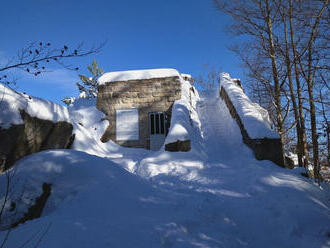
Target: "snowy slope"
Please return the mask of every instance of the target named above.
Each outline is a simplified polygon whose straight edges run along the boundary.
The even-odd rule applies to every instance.
[[[135,171],[138,161],[147,154],[151,152],[147,150],[122,147],[111,141],[111,140],[105,143],[101,142],[101,138],[109,124],[109,123],[105,118],[105,114],[96,108],[96,99],[90,98],[81,98],[75,100],[74,104],[70,105],[68,109],[73,125],[75,135],[75,139],[73,145],[73,149],[97,156],[110,158],[115,162],[119,163],[127,170],[131,172]]]
[[[87,102],[82,101],[74,107],[69,108],[70,117],[73,121],[77,139],[73,147],[81,151],[67,150],[51,150],[29,156],[20,161],[17,167],[16,177],[19,182],[16,188],[16,197],[25,199],[26,204],[41,192],[41,185],[45,182],[52,183],[52,192],[42,217],[19,226],[13,230],[8,240],[7,247],[20,247],[25,241],[29,241],[29,248],[39,243],[39,247],[148,247],[172,247],[176,248],[195,247],[221,247],[282,248],[300,247],[298,248],[330,247],[330,220],[329,187],[324,184],[322,189],[306,178],[300,176],[300,169],[290,170],[280,168],[268,161],[257,161],[248,147],[243,144],[239,129],[222,100],[216,97],[199,99],[194,108],[196,119],[201,123],[193,128],[186,127],[192,142],[191,152],[170,153],[163,150],[155,152],[142,149],[131,149],[120,147],[111,142],[104,144],[98,138],[107,124],[103,115]],[[0,195],[3,195],[3,175],[0,181]],[[6,232],[0,232],[0,242],[4,237]],[[93,118],[85,118],[88,112]]]
[[[15,192],[24,199],[34,198],[40,193],[42,182],[52,183],[52,192],[44,212],[44,217],[20,226],[16,229],[14,234],[10,236],[8,247],[18,247],[33,237],[26,247],[34,247],[43,231],[50,225],[50,229],[39,247],[120,247],[121,243],[125,247],[131,247],[143,236],[148,237],[151,231],[145,230],[149,223],[157,222],[157,205],[167,205],[155,192],[151,185],[142,179],[125,171],[117,165],[105,159],[72,150],[57,150],[44,152],[30,156],[19,163],[15,178],[19,182],[15,187]],[[137,232],[130,233],[130,228],[138,228]],[[20,195],[24,187],[23,197]],[[126,239],[129,234],[131,239]],[[147,213],[153,208],[153,212]]]

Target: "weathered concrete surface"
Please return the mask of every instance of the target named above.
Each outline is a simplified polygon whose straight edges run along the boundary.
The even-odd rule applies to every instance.
[[[52,121],[44,120],[34,117],[29,116],[25,111],[21,111],[21,116],[25,124],[17,125],[13,125],[7,129],[0,129],[0,166],[1,164],[0,172],[13,166],[16,161],[25,156],[34,153],[41,151],[41,150],[54,149],[70,148],[71,144],[73,143],[74,135],[72,134],[73,128],[72,124],[63,121],[54,123]]]
[[[166,144],[165,147],[165,151],[176,152],[186,152],[190,151],[191,147],[191,141],[189,140],[182,141],[178,140],[175,142]]]
[[[165,78],[156,78],[141,80],[135,80],[111,82],[98,86],[97,108],[106,114],[107,118],[109,121],[109,126],[101,139],[102,143],[111,140],[122,146],[143,148],[150,149],[150,142],[148,122],[148,114],[152,112],[165,112],[168,117],[168,123],[170,123],[171,112],[174,101],[181,98],[181,83],[179,77],[169,77]],[[139,140],[119,141],[116,140],[116,110],[127,109],[131,108],[138,108],[139,120]]]
[[[234,120],[236,120],[241,132],[243,141],[246,145],[252,149],[256,158],[259,160],[269,160],[273,162],[282,167],[285,167],[284,158],[282,151],[282,145],[280,139],[268,139],[270,138],[254,139],[250,138],[243,124],[241,119],[236,110],[224,88],[221,88],[220,93],[221,98],[224,100],[229,111]]]

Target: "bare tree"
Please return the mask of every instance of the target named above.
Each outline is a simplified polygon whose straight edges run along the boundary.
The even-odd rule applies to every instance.
[[[296,133],[296,143],[299,165],[303,164],[307,170],[311,156],[314,171],[309,173],[319,179],[319,156],[318,133],[320,111],[316,108],[321,105],[316,100],[315,87],[321,84],[326,85],[325,74],[329,73],[329,5],[328,0],[308,0],[304,1],[286,0],[214,0],[218,9],[230,15],[234,19],[230,31],[235,35],[245,36],[244,42],[231,48],[240,56],[248,71],[248,76],[251,80],[250,87],[255,98],[267,105],[266,109],[275,110],[271,113],[281,136],[282,144],[286,142],[290,133]],[[309,143],[312,148],[312,154],[309,149]],[[295,126],[295,132],[290,131]],[[311,128],[306,128],[308,123]]]
[[[315,46],[316,40],[320,31],[320,24],[322,16],[324,12],[328,6],[329,2],[328,0],[324,0],[320,6],[319,5],[315,6],[315,11],[311,15],[309,25],[310,25],[309,32],[309,36],[307,48],[307,65],[304,71],[302,63],[301,65],[300,63],[302,74],[307,83],[308,89],[309,103],[311,123],[312,138],[313,150],[313,159],[314,175],[317,180],[320,180],[320,173],[319,154],[318,139],[316,118],[316,114],[314,94],[315,78],[315,73],[316,73],[314,69],[318,59],[314,57],[318,57],[318,53],[314,53]]]
[[[217,8],[233,17],[234,23],[231,30],[236,35],[244,35],[249,40],[248,44],[253,43],[253,47],[250,51],[256,52],[260,57],[252,56],[257,59],[262,59],[265,63],[270,65],[271,71],[271,78],[263,75],[265,74],[252,69],[251,72],[257,78],[262,79],[263,83],[268,84],[266,87],[272,97],[272,101],[275,111],[276,126],[281,138],[283,154],[284,154],[285,133],[284,120],[282,105],[282,96],[281,92],[282,82],[280,71],[281,66],[278,62],[276,46],[276,38],[274,30],[274,24],[276,26],[279,19],[275,4],[270,0],[250,0],[246,1],[236,0],[229,1],[221,0],[215,0]],[[255,64],[251,60],[248,56],[240,55],[245,59],[245,63],[248,67],[253,68]],[[243,51],[239,49],[238,52]]]
[[[40,75],[42,73],[48,72],[49,68],[48,68],[51,63],[59,65],[67,69],[72,70],[79,70],[79,67],[73,65],[68,63],[68,59],[73,58],[82,57],[96,53],[100,51],[104,45],[104,43],[99,44],[101,45],[91,47],[85,50],[82,43],[72,48],[66,45],[58,48],[54,48],[50,42],[35,42],[28,45],[19,51],[18,51],[17,55],[8,60],[6,64],[0,65],[0,83],[9,84],[13,82],[9,77],[9,71],[17,69],[36,76]]]
[[[7,61],[7,63],[0,65],[0,83],[8,85],[15,82],[16,79],[10,78],[11,71],[16,70],[20,70],[32,75],[36,76],[49,71],[49,64],[57,64],[69,70],[79,70],[79,67],[74,66],[71,64],[67,63],[70,58],[82,57],[99,52],[104,45],[104,43],[97,46],[92,47],[88,49],[84,49],[82,43],[73,48],[65,45],[59,48],[53,48],[50,42],[39,42],[37,43],[32,43],[19,51],[17,55]],[[4,194],[0,204],[0,223],[2,226],[4,214],[11,196],[11,189],[15,183],[12,180],[15,170],[6,170],[5,166],[6,158],[1,156],[0,157],[0,172],[5,175],[6,180],[4,189]],[[21,247],[25,247],[32,244],[34,242],[34,247],[38,247],[41,241],[49,230],[50,226],[49,224],[42,233],[38,233],[33,237],[23,243]],[[9,226],[4,237],[0,242],[0,248],[5,247],[13,227]],[[0,103],[4,100],[4,94],[0,98]]]
[[[330,109],[330,103],[329,94],[330,92],[328,91],[326,96],[323,95],[322,90],[321,88],[319,91],[319,96],[321,107],[320,115],[322,116],[323,120],[321,126],[321,131],[320,136],[321,134],[321,138],[325,139],[323,143],[321,142],[320,146],[321,145],[325,146],[324,152],[323,153],[321,149],[321,155],[324,155],[327,166],[330,166],[330,122],[328,114]]]
[[[220,68],[217,68],[208,64],[204,64],[206,65],[203,65],[204,70],[204,74],[197,77],[196,82],[204,91],[208,91],[213,90],[219,85],[219,76],[221,72],[222,72]]]

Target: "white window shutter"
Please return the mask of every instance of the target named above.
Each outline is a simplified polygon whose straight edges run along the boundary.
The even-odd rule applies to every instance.
[[[139,122],[138,109],[134,108],[130,109],[116,110],[116,140],[126,141],[129,140],[138,140],[139,138]]]

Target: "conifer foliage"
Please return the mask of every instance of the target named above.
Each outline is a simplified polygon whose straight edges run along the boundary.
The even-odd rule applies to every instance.
[[[97,88],[98,84],[97,80],[104,72],[102,68],[100,68],[96,60],[93,60],[92,64],[87,66],[88,70],[92,75],[93,76],[89,77],[84,75],[79,75],[81,82],[77,82],[76,84],[82,96],[86,97],[87,98],[93,98],[97,96]]]

